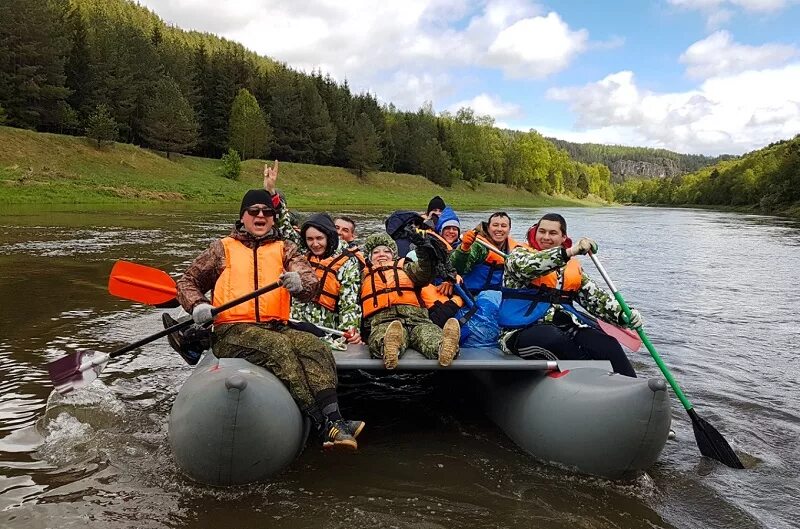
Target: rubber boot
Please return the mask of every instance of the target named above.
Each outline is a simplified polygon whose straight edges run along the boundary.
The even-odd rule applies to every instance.
[[[438,353],[438,358],[440,366],[445,367],[449,366],[457,355],[459,350],[460,330],[459,322],[454,318],[450,318],[446,322],[443,328],[443,335],[441,344]]]

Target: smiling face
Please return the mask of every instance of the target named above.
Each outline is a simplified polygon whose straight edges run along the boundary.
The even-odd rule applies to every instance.
[[[460,231],[458,227],[454,226],[448,226],[443,228],[441,234],[442,238],[446,240],[451,245],[457,241]]]
[[[247,208],[241,218],[241,221],[246,231],[255,237],[261,237],[267,234],[272,228],[274,224],[274,211],[271,210],[271,207],[264,204],[256,204]]]
[[[535,239],[540,248],[544,250],[559,246],[561,246],[567,237],[566,234],[561,231],[561,225],[558,221],[546,220],[541,220],[535,234]]]
[[[504,216],[495,216],[490,221],[488,225],[488,234],[493,244],[498,247],[504,245],[509,235],[511,226],[509,217]]]
[[[335,224],[338,235],[340,239],[348,243],[352,242],[355,236],[354,233],[354,226],[349,222],[343,219],[336,219]]]
[[[370,254],[370,261],[374,264],[381,265],[386,264],[393,261],[394,257],[392,251],[389,247],[384,245],[381,245],[374,248]]]
[[[305,241],[306,245],[314,256],[319,256],[323,255],[327,247],[327,236],[319,230],[313,227],[307,227],[305,234]]]

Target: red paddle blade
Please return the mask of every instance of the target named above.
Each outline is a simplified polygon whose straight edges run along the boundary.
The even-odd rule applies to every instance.
[[[618,341],[622,345],[633,352],[637,352],[640,348],[642,344],[641,339],[635,331],[615,326],[598,318],[597,322],[601,330]]]
[[[173,300],[176,295],[176,282],[167,273],[158,269],[126,261],[119,260],[115,264],[109,277],[108,292],[114,296],[152,305],[161,305]]]

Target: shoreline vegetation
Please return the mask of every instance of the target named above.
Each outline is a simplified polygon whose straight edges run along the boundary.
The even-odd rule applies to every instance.
[[[262,187],[263,159],[243,161],[240,179],[231,180],[221,176],[222,161],[214,159],[172,154],[169,159],[161,153],[119,142],[100,149],[88,138],[37,132],[0,126],[0,204],[5,212],[24,211],[28,206],[47,204],[62,210],[103,210],[110,206],[124,209],[174,207],[208,209],[219,205],[238,204],[246,189]],[[464,182],[457,182],[451,187],[442,187],[418,175],[382,172],[373,172],[361,178],[340,167],[281,162],[279,188],[286,193],[293,208],[306,209],[334,206],[342,211],[381,209],[423,209],[433,195],[442,195],[450,206],[462,210],[490,208],[588,206],[608,205],[607,201],[591,196],[581,200],[572,197],[535,194],[502,184],[480,183],[473,188]]]

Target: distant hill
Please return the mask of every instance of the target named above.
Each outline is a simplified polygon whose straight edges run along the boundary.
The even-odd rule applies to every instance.
[[[629,180],[615,188],[615,199],[625,202],[652,204],[730,206],[766,213],[800,215],[800,133],[792,139],[776,142],[762,149],[751,152],[741,157],[722,161],[689,174],[654,180]]]
[[[725,160],[736,159],[734,155],[723,155],[715,157],[710,157],[702,155],[682,154],[663,149],[596,144],[592,143],[574,143],[554,138],[547,138],[558,147],[567,151],[572,159],[586,164],[599,163],[605,165],[610,169],[613,183],[619,183],[632,178],[667,178],[689,173]]]

